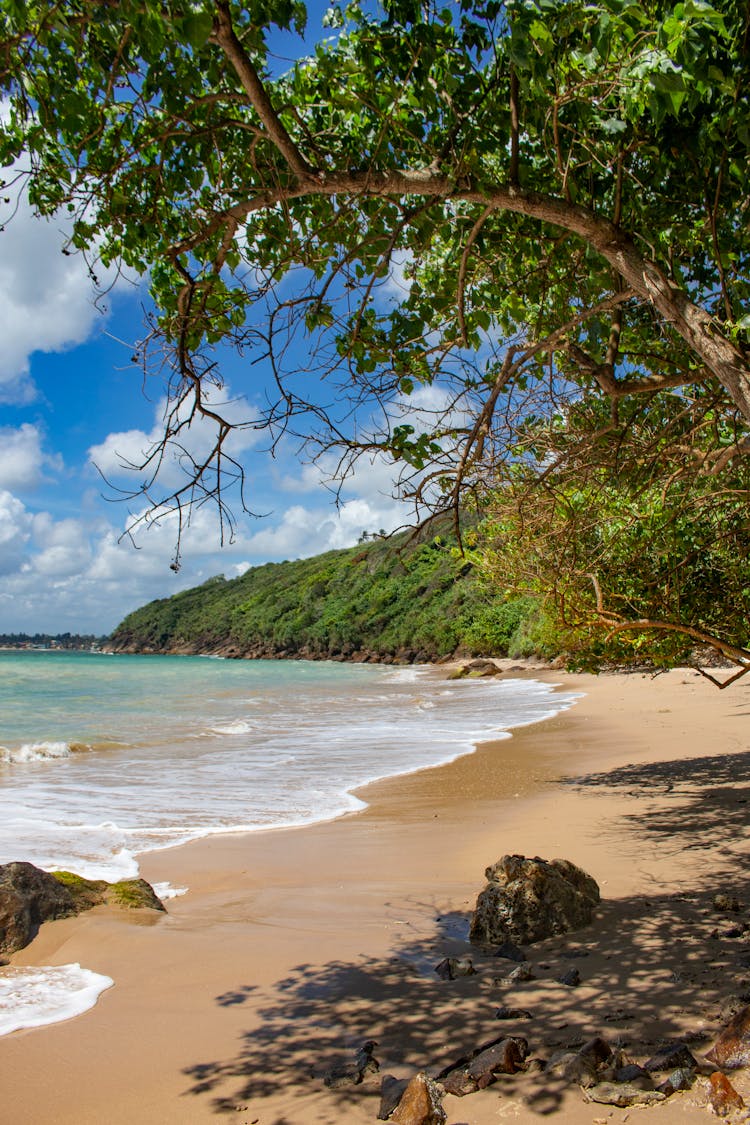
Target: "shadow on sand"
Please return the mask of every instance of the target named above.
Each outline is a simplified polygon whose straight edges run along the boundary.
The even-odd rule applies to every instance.
[[[750,752],[634,767],[563,781],[585,793],[591,789],[630,794],[624,815],[601,826],[631,848],[689,852],[679,889],[648,885],[643,895],[603,903],[592,927],[526,949],[535,980],[513,984],[504,980],[515,964],[467,944],[469,915],[438,916],[430,902],[413,903],[434,920],[431,937],[418,940],[400,934],[388,959],[302,964],[268,990],[241,985],[215,1000],[218,1006],[248,1004],[248,1025],[232,1058],[197,1062],[185,1071],[191,1082],[184,1096],[204,1099],[208,1112],[220,1114],[247,1110],[247,1121],[260,1118],[264,1125],[376,1119],[381,1075],[367,1075],[361,1084],[327,1089],[324,1078],[334,1067],[352,1060],[363,1042],[374,1039],[382,1073],[407,1077],[422,1069],[435,1074],[459,1057],[506,1033],[526,1036],[532,1057],[548,1058],[554,1051],[579,1046],[595,1033],[624,1048],[635,1061],[644,1061],[660,1041],[687,1038],[699,1060],[723,1021],[750,988],[750,931],[743,933],[744,910],[723,914],[713,907],[716,893],[728,893],[750,903],[750,883],[743,858],[750,800]],[[472,1120],[472,1098],[513,1099],[527,1111],[543,1117],[558,1111],[565,1097],[581,1098],[579,1092],[544,1074],[505,1077],[488,1090],[452,1104],[452,1121]],[[452,981],[438,980],[433,967],[448,956],[471,955],[477,974]],[[317,1111],[288,1109],[273,1119],[264,1108],[262,1100],[285,1090],[287,1106],[317,1093]],[[532,1019],[500,1022],[494,1016],[501,1004],[530,1010]],[[557,979],[574,965],[580,972],[581,986],[571,989]]]

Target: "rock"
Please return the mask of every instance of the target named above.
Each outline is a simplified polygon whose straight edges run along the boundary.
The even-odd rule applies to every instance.
[[[666,1044],[644,1064],[644,1069],[649,1072],[661,1072],[672,1071],[679,1068],[697,1070],[698,1064],[688,1047],[683,1043]]]
[[[652,1105],[665,1100],[666,1095],[654,1089],[645,1090],[632,1083],[601,1082],[586,1091],[586,1099],[602,1104],[607,1104],[625,1108],[636,1105]]]
[[[513,984],[532,980],[536,979],[531,967],[525,963],[519,965],[509,973],[506,977],[500,978],[501,982],[507,984]]]
[[[106,901],[127,909],[150,909],[165,912],[165,908],[161,900],[157,897],[150,884],[141,878],[120,881],[109,885],[106,894]]]
[[[582,1056],[579,1052],[571,1051],[557,1052],[550,1058],[545,1069],[545,1074],[553,1075],[568,1084],[576,1084],[585,1089],[592,1087],[598,1082],[599,1078],[597,1067],[592,1059]]]
[[[470,938],[473,943],[499,945],[508,941],[520,944],[528,944],[556,935],[579,929],[591,922],[594,909],[600,898],[598,886],[590,876],[568,861],[533,859],[517,855],[507,855],[486,870],[487,886],[479,895],[471,923]]]
[[[706,1058],[720,1067],[727,1069],[737,1068],[747,1065],[750,1060],[750,1006],[745,1005],[730,1021],[720,1034],[712,1049],[706,1053]]]
[[[44,921],[72,916],[78,912],[73,896],[53,875],[25,862],[12,862],[0,866],[0,953],[12,953],[26,946],[35,936]]]
[[[10,953],[22,948],[31,941],[44,921],[73,916],[105,902],[125,907],[142,907],[164,911],[164,907],[147,882],[141,879],[125,880],[115,884],[85,879],[73,873],[61,871],[49,873],[27,862],[13,862],[0,866],[0,953]]]
[[[584,1044],[578,1052],[581,1057],[590,1060],[594,1066],[598,1068],[609,1063],[613,1057],[613,1052],[611,1047],[602,1037],[596,1036]]]
[[[524,1037],[502,1037],[479,1048],[467,1058],[463,1058],[445,1068],[437,1077],[447,1092],[456,1096],[461,1097],[485,1088],[494,1082],[498,1074],[513,1074],[523,1070],[528,1053],[528,1042]]]
[[[739,1110],[744,1108],[745,1103],[728,1078],[721,1071],[716,1071],[709,1076],[709,1102],[714,1113],[719,1116],[726,1117],[735,1110]]]
[[[648,1071],[636,1064],[631,1063],[617,1069],[613,1076],[613,1081],[620,1084],[629,1083],[641,1089],[646,1090],[654,1089],[654,1083],[652,1078]]]
[[[399,1102],[408,1084],[408,1079],[399,1079],[391,1075],[387,1075],[382,1078],[381,1089],[381,1100],[377,1120],[388,1120]]]
[[[656,1088],[668,1097],[673,1093],[682,1090],[686,1090],[691,1088],[696,1078],[696,1074],[695,1070],[688,1068],[678,1068],[669,1074],[665,1080]]]
[[[336,1089],[351,1085],[357,1085],[361,1084],[366,1073],[379,1071],[379,1064],[373,1056],[373,1051],[377,1044],[374,1040],[367,1040],[358,1050],[353,1060],[333,1067],[324,1075],[324,1083],[327,1087]]]
[[[559,978],[558,977],[558,982],[569,987],[578,987],[581,982],[580,972],[576,968],[572,968]]]
[[[435,968],[436,974],[443,980],[453,980],[459,977],[475,975],[476,971],[470,958],[459,958],[449,957],[442,960]]]
[[[499,1020],[507,1020],[520,1019],[524,1020],[533,1018],[531,1012],[525,1009],[503,1006],[496,1010],[495,1018]]]
[[[408,1084],[396,1108],[392,1113],[390,1119],[398,1125],[445,1125],[446,1115],[442,1107],[442,1092],[439,1086],[420,1071]]]
[[[510,960],[521,963],[527,960],[525,953],[520,947],[511,942],[505,942],[494,951],[494,956]]]
[[[742,909],[740,901],[736,896],[723,893],[719,893],[714,896],[713,901],[713,907],[717,912],[732,913],[737,913]]]

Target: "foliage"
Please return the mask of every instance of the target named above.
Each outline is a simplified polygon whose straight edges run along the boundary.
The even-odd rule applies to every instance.
[[[377,659],[432,660],[459,651],[501,655],[506,653],[528,600],[505,607],[505,628],[498,628],[498,616],[491,606],[492,595],[478,587],[473,568],[442,540],[412,541],[406,533],[387,541],[376,541],[346,550],[329,552],[315,558],[256,567],[231,582],[213,579],[199,587],[150,604],[129,615],[109,639],[114,647],[142,650],[218,651],[254,656],[301,655],[313,658],[366,654]]]
[[[237,418],[219,404],[221,344],[270,368],[275,395],[245,423],[268,428],[271,442],[287,427],[347,455],[381,448],[405,467],[412,492],[439,505],[458,504],[461,488],[480,488],[510,447],[517,423],[571,393],[618,403],[626,395],[685,387],[707,388],[735,434],[736,452],[743,452],[750,417],[747,184],[750,127],[748,11],[740,0],[598,0],[463,0],[453,8],[415,0],[385,0],[383,12],[355,3],[332,6],[314,50],[283,71],[272,49],[282,31],[287,46],[307,23],[303,3],[229,0],[1,1],[0,86],[9,102],[0,127],[0,161],[27,160],[30,199],[45,214],[66,207],[76,221],[70,248],[147,274],[158,315],[138,354],[147,368],[165,372],[170,391],[163,439],[145,460],[143,481],[133,494],[180,506],[212,496],[229,519],[221,483],[244,475],[227,442]],[[151,490],[170,444],[187,474],[184,485],[164,494]],[[192,451],[187,434],[199,415],[216,425],[215,443],[207,453]],[[404,277],[401,299],[392,298],[394,269]],[[341,394],[320,390],[320,378],[330,379]]]
[[[735,465],[750,451],[748,163],[750,154],[750,15],[741,0],[461,0],[449,9],[429,0],[384,0],[382,11],[354,2],[329,10],[323,39],[294,63],[281,65],[273,50],[281,34],[286,49],[305,26],[306,10],[299,0],[191,0],[59,0],[1,0],[0,85],[8,104],[0,123],[0,158],[43,214],[67,207],[76,224],[69,248],[147,275],[156,312],[136,357],[167,380],[169,395],[162,438],[147,453],[132,491],[156,514],[214,499],[231,533],[233,514],[224,489],[245,479],[230,440],[238,424],[267,430],[270,446],[289,431],[337,453],[342,474],[360,454],[385,453],[404,469],[400,487],[421,507],[455,510],[532,472],[547,483],[560,423],[568,436],[569,463],[581,467],[580,493],[608,542],[609,504],[624,543],[640,526],[692,566],[701,553],[681,549],[685,513],[695,504],[704,513],[734,490]],[[643,600],[665,620],[702,606],[694,591],[674,605],[674,574],[657,567],[655,549],[629,558],[655,560],[640,592],[613,586],[615,614]],[[253,400],[269,399],[240,422],[221,397],[224,348],[232,348],[270,378]],[[566,476],[548,513],[590,552],[593,531],[574,518],[576,487]],[[744,588],[743,553],[729,550],[710,555],[724,589]],[[618,473],[596,477],[598,433],[617,442]],[[664,439],[643,444],[627,421],[631,404]],[[672,464],[679,481],[666,490],[679,515],[657,517],[659,488]],[[190,444],[194,421],[211,422],[216,436],[208,451]],[[691,416],[686,442],[697,456],[683,458],[673,415],[683,409]],[[159,473],[172,454],[186,475],[177,488]],[[723,499],[705,524],[723,529],[728,510]],[[643,455],[651,460],[654,492],[640,485]]]
[[[674,402],[671,417],[655,419],[649,410],[630,408],[619,421],[627,428],[633,456],[624,467],[619,460],[623,437],[617,427],[601,428],[583,464],[560,418],[555,433],[542,436],[545,450],[554,445],[557,453],[541,484],[534,475],[519,468],[492,500],[484,529],[487,544],[479,557],[484,574],[509,596],[516,590],[538,593],[541,614],[527,623],[537,648],[567,651],[578,667],[592,668],[607,662],[650,662],[664,667],[695,660],[694,649],[707,646],[746,669],[750,653],[750,470],[743,460],[723,473],[720,481],[708,474],[688,474],[717,438],[694,429],[686,400]],[[654,457],[654,447],[673,452]]]

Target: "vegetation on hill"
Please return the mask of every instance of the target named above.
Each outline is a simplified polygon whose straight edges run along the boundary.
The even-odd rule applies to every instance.
[[[517,596],[505,602],[481,586],[474,568],[440,537],[417,541],[405,533],[387,540],[377,540],[303,560],[268,564],[250,569],[241,577],[230,581],[219,577],[167,599],[157,600],[130,614],[113,633],[109,643],[116,649],[140,651],[220,652],[229,655],[371,658],[381,660],[430,660],[458,652],[521,655],[524,625],[535,607],[532,599]]]

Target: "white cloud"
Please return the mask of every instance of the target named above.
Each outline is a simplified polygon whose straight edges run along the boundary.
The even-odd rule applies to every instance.
[[[0,494],[0,574],[7,575],[23,566],[27,545],[32,534],[33,518],[20,501],[5,489]]]
[[[149,432],[138,429],[111,433],[88,450],[89,460],[108,481],[123,482],[136,494],[141,478],[150,476],[158,466],[158,485],[163,490],[170,491],[185,481],[185,464],[187,455],[198,463],[208,456],[216,440],[216,423],[198,414],[179,434],[178,443],[172,443],[161,460],[158,456],[142,472],[138,472],[158,446],[163,437],[163,421],[167,407],[164,399],[156,407],[154,424]],[[261,432],[252,428],[252,408],[245,399],[233,397],[228,387],[204,389],[204,402],[237,428],[230,433],[224,444],[224,453],[237,458],[260,442]],[[187,418],[190,405],[187,400],[182,409],[182,416]]]
[[[59,456],[49,456],[42,451],[42,435],[37,427],[25,422],[19,428],[5,427],[0,428],[0,488],[18,491],[34,488],[42,481],[45,467],[58,470],[63,466]]]
[[[102,314],[95,304],[96,288],[84,257],[76,252],[65,256],[62,251],[71,230],[70,219],[63,213],[47,219],[35,216],[23,188],[0,212],[0,336],[3,346],[0,356],[0,401],[28,402],[34,393],[29,377],[29,360],[34,351],[53,352],[67,349],[86,340]],[[115,269],[101,270],[98,281],[106,289],[118,280]],[[18,174],[20,165],[2,171],[6,181]]]

